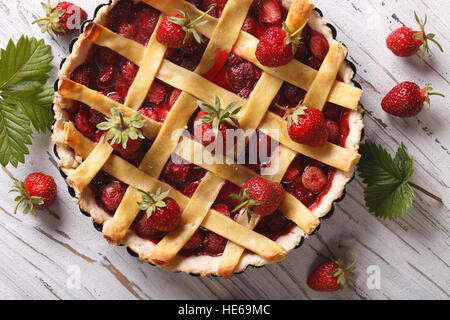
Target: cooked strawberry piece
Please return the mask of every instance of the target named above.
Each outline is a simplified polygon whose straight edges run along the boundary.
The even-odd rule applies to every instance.
[[[181,93],[182,92],[178,89],[174,88],[171,92],[170,96],[169,97],[168,104],[170,108],[175,104]]]
[[[329,44],[327,39],[321,34],[316,34],[312,36],[311,37],[309,43],[309,49],[312,55],[318,59],[322,61],[324,60],[329,50]]]
[[[159,105],[164,103],[166,99],[167,93],[167,87],[160,83],[156,81],[151,85],[151,87],[147,95],[146,100],[148,102],[155,105]]]
[[[188,242],[184,245],[183,250],[193,250],[198,249],[201,245],[204,239],[204,237],[203,232],[199,229],[197,229],[193,236],[192,236]]]
[[[122,22],[118,27],[118,29],[117,33],[122,36],[126,38],[134,40],[136,36],[137,32],[137,29],[135,25],[131,23],[126,22]]]
[[[207,9],[208,9],[212,6],[214,6],[220,9],[224,9],[226,4],[227,4],[228,0],[203,0],[204,7]]]
[[[314,56],[309,56],[306,61],[306,64],[311,67],[317,70],[319,70],[322,64],[322,60],[319,59]]]
[[[145,4],[144,5],[145,7],[138,11],[137,17],[139,29],[146,37],[148,39],[153,33],[155,29],[158,22],[161,13],[152,7]]]
[[[267,226],[270,231],[276,234],[282,231],[286,225],[287,223],[287,219],[282,215],[278,212],[271,216],[269,221],[267,222]]]
[[[255,17],[251,14],[249,14],[245,20],[243,26],[242,25],[242,30],[253,35],[255,34],[257,27],[257,23],[258,23]]]
[[[89,122],[92,127],[96,129],[97,125],[105,121],[106,120],[105,116],[101,113],[93,109],[89,109]]]
[[[282,87],[283,92],[285,99],[286,97],[287,104],[294,107],[298,105],[304,98],[306,94],[307,93],[303,90],[286,82],[285,82]]]
[[[127,61],[122,65],[121,72],[121,78],[129,82],[131,82],[134,80],[139,69],[139,67],[132,62],[131,61]]]
[[[123,198],[126,191],[126,186],[122,183],[118,181],[114,181],[105,186],[101,191],[101,200],[106,209],[110,211],[115,211],[119,206],[122,201]]]
[[[228,81],[231,85],[233,91],[237,93],[244,88],[252,88],[254,84],[257,80],[257,76],[254,65],[249,62],[245,62],[235,65],[228,69],[227,77],[228,75]]]
[[[239,194],[240,190],[240,188],[234,184],[228,181],[227,181],[222,188],[217,198],[217,202],[223,203],[226,204],[232,208],[234,208],[241,203],[240,202],[240,201],[236,199],[231,198],[230,195],[233,194]]]
[[[227,59],[226,64],[228,67],[232,67],[239,64],[247,62],[244,59],[232,52],[231,52]]]
[[[110,67],[106,67],[101,71],[97,80],[97,84],[100,89],[110,88],[110,87],[114,85],[115,79],[116,81],[117,72],[116,68],[113,66],[108,66]]]
[[[106,47],[97,46],[96,49],[96,55],[97,60],[101,65],[105,67],[110,66],[116,66],[118,63],[120,59],[120,55],[110,49]]]
[[[309,52],[306,44],[302,44],[297,47],[295,55],[295,58],[301,62],[305,63],[307,59],[309,56]]]
[[[219,254],[223,253],[227,244],[228,240],[212,232],[208,232],[206,236],[203,241],[203,247],[209,252],[213,254]]]
[[[328,180],[327,176],[324,172],[323,170],[318,167],[314,166],[311,166],[306,168],[302,176],[302,183],[306,189],[307,189],[313,192],[320,192],[325,187],[328,182]]]
[[[215,210],[225,216],[229,218],[231,218],[231,211],[229,207],[227,205],[219,203],[214,206],[214,210]]]
[[[143,115],[155,121],[159,122],[160,120],[157,112],[151,107],[146,107],[144,108],[139,110]]]
[[[86,136],[91,138],[95,136],[96,127],[92,126],[89,120],[89,108],[83,104],[79,109],[75,117],[75,125],[78,130],[83,134]]]
[[[107,96],[108,98],[121,104],[125,103],[124,102],[124,100],[123,96],[122,96],[117,92],[111,92],[107,94]]]
[[[160,122],[164,122],[167,118],[170,111],[170,108],[166,106],[155,106],[154,109],[157,112],[158,116]]]
[[[240,97],[247,100],[249,99],[251,94],[253,90],[253,88],[243,88],[239,91],[238,96]]]
[[[163,175],[166,180],[170,183],[172,183],[177,186],[178,186],[184,183],[187,179],[189,173],[191,169],[190,165],[184,162],[178,163],[179,161],[178,159],[176,163],[171,160],[170,159],[164,170]]]
[[[198,65],[201,59],[201,56],[199,55],[188,55],[184,56],[180,64],[180,66],[190,71],[194,71]]]
[[[72,79],[73,81],[80,84],[92,89],[95,89],[95,79],[97,78],[98,70],[94,65],[90,64],[84,64],[80,66],[73,72]]]
[[[130,16],[133,11],[134,7],[133,0],[121,0],[113,7],[109,14],[113,21],[110,22],[116,23],[122,21],[127,21],[130,17]]]
[[[279,3],[275,0],[261,0],[259,8],[259,19],[261,22],[269,24],[273,24],[281,21],[282,15],[282,11]]]
[[[326,129],[328,133],[328,141],[331,143],[335,144],[339,144],[341,136],[341,130],[339,125],[336,121],[330,120],[326,120],[325,123]]]
[[[287,185],[287,191],[295,197],[306,206],[309,207],[314,203],[316,197],[315,194],[304,187],[302,181],[302,177],[297,177],[293,182]]]
[[[341,117],[342,109],[340,106],[327,102],[323,110],[324,117],[327,119],[332,120],[339,121],[340,117]]]
[[[200,181],[196,181],[189,184],[183,189],[183,194],[190,198],[193,196],[198,187],[200,183]]]

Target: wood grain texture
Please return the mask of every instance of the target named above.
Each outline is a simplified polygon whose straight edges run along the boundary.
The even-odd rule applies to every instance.
[[[4,190],[0,195],[0,298],[9,299],[286,299],[450,299],[450,247],[449,226],[450,210],[440,203],[419,193],[413,207],[406,216],[394,222],[378,220],[365,209],[363,201],[363,187],[359,178],[347,186],[347,198],[338,204],[332,218],[324,222],[318,234],[309,238],[283,262],[259,269],[251,268],[244,273],[228,280],[213,278],[197,278],[182,274],[171,274],[140,262],[128,254],[125,248],[109,246],[92,226],[91,219],[82,216],[67,191],[66,184],[59,175],[49,136],[36,134],[26,164],[0,172],[0,184]],[[385,145],[392,153],[403,140],[414,157],[416,171],[413,181],[444,200],[447,206],[450,201],[450,116],[448,99],[434,99],[432,109],[425,111],[417,117],[407,120],[390,117],[382,111],[379,105],[384,94],[398,82],[409,80],[422,84],[432,82],[435,89],[450,96],[449,54],[450,48],[450,4],[448,0],[383,1],[379,0],[316,0],[316,5],[324,11],[325,18],[337,28],[338,38],[349,48],[349,59],[357,65],[359,74],[356,79],[361,83],[365,92],[362,102],[367,111],[365,121],[367,138]],[[322,294],[311,291],[306,285],[307,274],[332,252],[338,254],[337,243],[343,243],[355,247],[360,256],[356,280],[356,293],[348,289],[338,293]],[[31,216],[13,215],[13,196],[5,191],[13,184],[8,173],[21,180],[34,171],[43,171],[56,177],[60,195],[54,206],[37,219]],[[398,60],[383,44],[388,33],[401,25],[415,25],[413,10],[428,13],[428,32],[434,32],[448,54],[436,52],[434,56],[426,56],[426,64],[420,64],[418,57]],[[42,37],[38,27],[30,25],[41,13],[40,0],[12,0],[0,2],[0,47],[4,48],[10,38],[17,40],[21,33]],[[69,38],[58,38],[56,42],[45,36],[47,43],[52,44],[56,67],[68,53]],[[366,270],[372,264],[381,268],[381,290],[369,290],[366,284],[367,277]],[[81,272],[81,286],[74,290],[67,285],[71,266],[77,266]],[[101,1],[77,0],[90,14]],[[56,78],[56,68],[52,75]]]

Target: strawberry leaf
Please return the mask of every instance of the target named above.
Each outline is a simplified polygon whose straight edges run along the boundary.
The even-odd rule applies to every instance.
[[[368,142],[362,146],[360,150],[362,155],[361,161],[358,165],[359,174],[363,181],[368,186],[364,192],[367,209],[378,217],[385,219],[395,219],[403,215],[411,206],[414,199],[414,193],[408,182],[414,172],[413,164],[413,160],[408,154],[406,146],[402,143],[396,154],[394,160],[384,147]]]
[[[31,125],[38,131],[43,132],[50,128],[53,121],[53,116],[51,110],[51,104],[54,96],[53,87],[47,83],[49,77],[48,73],[53,69],[51,63],[53,59],[50,46],[46,45],[43,40],[21,36],[16,45],[11,39],[6,48],[0,51],[0,141],[1,145],[0,162],[4,167],[9,163],[16,167],[19,162],[24,162],[24,157],[28,152],[28,147],[31,143],[30,136],[32,132]]]

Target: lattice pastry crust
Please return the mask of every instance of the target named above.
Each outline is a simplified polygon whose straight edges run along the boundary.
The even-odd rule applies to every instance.
[[[103,231],[107,240],[114,244],[124,244],[139,255],[142,260],[157,264],[168,271],[192,273],[204,275],[217,274],[226,277],[243,270],[249,265],[259,266],[284,259],[295,246],[318,226],[320,218],[329,213],[333,202],[341,196],[347,183],[353,175],[354,166],[359,159],[358,150],[363,125],[359,102],[362,92],[352,85],[353,70],[344,61],[347,51],[342,45],[333,39],[331,31],[317,12],[312,10],[313,4],[308,0],[283,0],[285,8],[292,6],[286,22],[294,29],[308,18],[311,28],[325,35],[330,44],[330,51],[318,72],[296,61],[282,67],[272,69],[261,66],[254,56],[257,39],[239,30],[253,0],[229,0],[220,19],[207,16],[208,23],[198,30],[211,40],[197,69],[193,73],[164,59],[165,47],[157,42],[154,34],[146,47],[117,35],[102,26],[109,11],[119,0],[113,0],[111,6],[102,7],[94,20],[79,38],[59,74],[59,90],[54,102],[56,120],[53,137],[60,160],[60,167],[68,177],[68,184],[74,188],[81,209],[90,213],[96,222],[104,225]],[[322,148],[313,148],[297,144],[290,140],[286,132],[281,134],[278,158],[280,170],[265,178],[279,182],[296,154],[300,153],[337,168],[330,190],[312,212],[294,197],[288,194],[278,209],[298,226],[275,242],[253,231],[258,219],[255,215],[249,223],[242,217],[236,223],[213,210],[206,203],[213,203],[226,179],[240,186],[256,173],[240,165],[204,165],[182,151],[192,144],[196,148],[203,148],[199,143],[180,137],[179,143],[166,138],[177,129],[183,128],[196,108],[196,98],[211,103],[217,94],[225,104],[235,101],[246,108],[239,114],[241,127],[245,129],[258,129],[268,134],[272,128],[284,128],[280,118],[267,111],[272,100],[282,85],[283,81],[287,81],[307,91],[306,100],[310,106],[320,109],[329,101],[350,109],[349,124],[350,131],[344,148],[329,143]],[[183,91],[163,124],[148,119],[143,130],[144,135],[153,140],[153,145],[138,168],[112,153],[112,148],[106,143],[96,144],[79,133],[70,120],[68,112],[72,99],[83,102],[108,116],[111,105],[121,108],[125,115],[133,113],[140,107],[151,84],[155,77]],[[141,67],[123,105],[112,101],[101,94],[69,80],[73,71],[84,62],[92,43],[110,48]],[[183,210],[182,225],[164,238],[157,245],[136,235],[129,227],[138,213],[136,203],[139,199],[138,188],[153,192],[160,186],[171,190],[170,196],[175,199]],[[264,72],[248,102],[214,84],[205,78],[212,65],[214,52],[219,49],[231,50],[261,68]],[[168,185],[157,180],[172,151],[209,171],[190,200]],[[97,205],[94,195],[86,186],[100,169],[130,186],[113,218]],[[222,256],[182,256],[176,255],[200,225],[230,240]],[[171,14],[178,8],[183,8],[188,4],[181,0],[143,0],[165,14]],[[195,7],[187,5],[193,18],[201,13]],[[335,81],[338,73],[343,81]]]

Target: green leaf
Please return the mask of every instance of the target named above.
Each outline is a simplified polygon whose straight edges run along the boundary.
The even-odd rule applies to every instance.
[[[19,162],[24,162],[24,157],[28,152],[28,147],[31,143],[30,136],[32,132],[31,125],[39,132],[44,132],[52,127],[53,115],[51,111],[51,106],[54,95],[53,86],[47,83],[49,77],[48,73],[52,70],[51,62],[54,58],[51,54],[51,47],[45,44],[43,40],[22,36],[16,45],[11,39],[6,48],[0,51],[0,162],[4,167],[9,163],[16,167]]]
[[[403,143],[397,152],[394,159],[391,156],[383,147],[370,142],[362,145],[360,150],[362,157],[358,167],[359,174],[363,180],[367,187],[364,193],[367,208],[378,217],[385,219],[395,219],[403,215],[411,206],[414,199],[414,193],[408,182],[414,172],[413,161],[409,155],[406,147]]]
[[[32,142],[30,138],[32,131],[30,127],[30,120],[25,115],[18,112],[14,102],[9,100],[9,98],[0,99],[0,164],[5,167],[9,162],[15,167],[17,167],[18,163],[24,163],[25,159],[25,155],[29,153],[27,145],[31,145]]]
[[[13,103],[21,110],[23,114],[29,118],[33,126],[36,130],[40,132],[45,133],[47,129],[50,129],[54,118],[50,108],[54,97],[54,92],[52,84],[47,84],[40,90],[36,91],[29,96],[19,96],[15,98],[10,98]]]
[[[17,46],[11,39],[6,48],[1,50],[0,59],[0,90],[5,91],[11,91],[11,87],[16,84],[25,79],[30,80],[37,80],[44,84],[48,78],[48,72],[52,71],[51,61],[54,59],[50,53],[51,47],[45,44],[43,40],[39,40],[22,36],[17,43]]]

